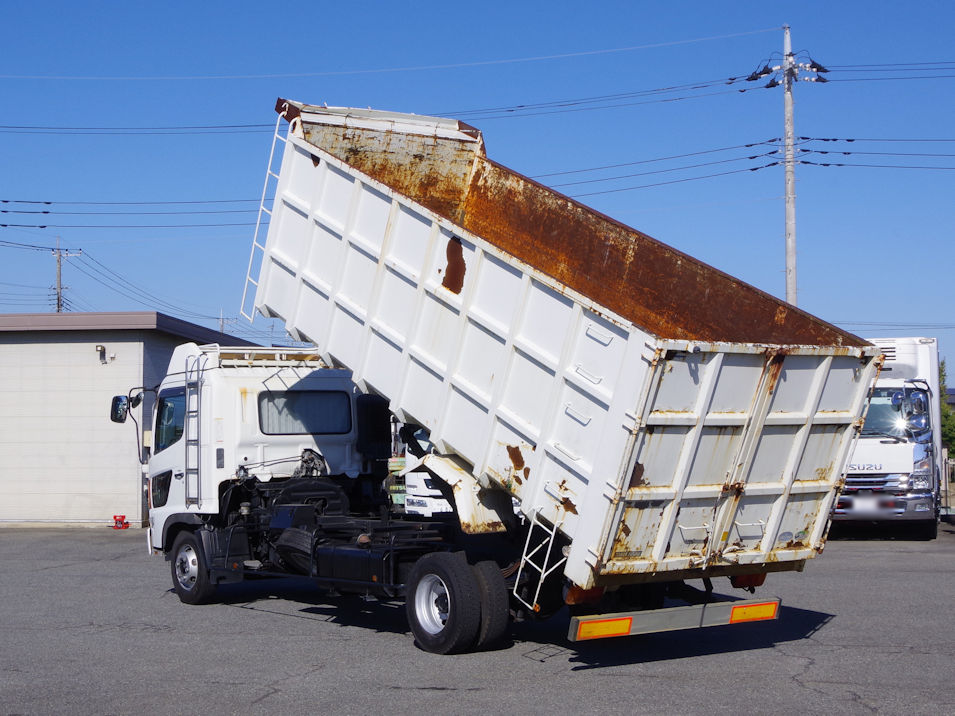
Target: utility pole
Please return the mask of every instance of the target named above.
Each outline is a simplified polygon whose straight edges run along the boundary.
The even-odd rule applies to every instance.
[[[784,25],[784,45],[782,70],[784,91],[784,131],[785,153],[785,242],[786,264],[786,301],[795,307],[797,303],[795,202],[794,149],[794,121],[792,85],[796,78],[796,64],[791,49],[790,26]]]
[[[64,251],[60,249],[60,237],[56,236],[56,249],[52,250],[56,258],[56,313],[63,312],[63,296],[62,275],[62,257],[68,257],[79,256],[83,252],[73,253],[69,253],[68,249]]]
[[[782,85],[784,89],[784,153],[785,185],[785,246],[786,268],[786,301],[795,307],[797,302],[795,193],[795,149],[793,85],[798,79],[811,82],[824,82],[828,81],[819,73],[825,73],[829,70],[813,60],[797,63],[792,51],[789,25],[784,25],[783,64],[770,67],[768,63],[748,76],[746,81],[754,81],[772,75],[771,79],[764,87],[769,89]],[[812,77],[799,77],[800,70],[815,73]],[[781,82],[777,77],[777,72],[782,74]]]

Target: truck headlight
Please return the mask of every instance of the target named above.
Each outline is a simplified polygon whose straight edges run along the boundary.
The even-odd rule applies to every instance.
[[[916,461],[913,466],[913,470],[910,476],[908,486],[910,490],[928,490],[931,488],[932,476],[932,460],[930,455],[924,458]]]

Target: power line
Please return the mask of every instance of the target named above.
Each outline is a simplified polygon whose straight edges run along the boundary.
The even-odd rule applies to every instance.
[[[55,251],[55,247],[48,247],[32,244],[28,244],[3,240],[0,240],[0,247],[12,248],[16,249],[47,252],[48,251]],[[5,226],[7,225],[0,224],[0,226]]]
[[[628,178],[666,173],[722,164],[738,161],[753,160],[777,154],[775,151],[762,154],[745,157],[739,157],[672,168],[664,169],[620,175],[610,177],[576,181],[553,184],[550,186],[558,187],[588,184],[611,181]]]
[[[772,144],[779,141],[778,138],[763,141],[708,150],[705,150],[657,158],[579,169],[554,172],[534,175],[531,178],[537,179],[558,176],[617,168],[657,162],[702,155],[743,148],[751,148],[755,146]]]
[[[833,70],[838,69],[876,68],[890,68],[916,66],[943,65],[955,65],[955,60],[951,61],[939,61],[917,62],[895,63],[876,63],[853,65],[829,65],[829,69]]]
[[[74,229],[130,229],[153,228],[167,229],[178,228],[211,228],[245,226],[255,226],[255,222],[239,222],[234,223],[190,224],[137,224],[127,225],[107,224],[103,225],[85,224],[34,224],[0,223],[0,227],[7,228],[21,228],[44,229],[50,228],[61,229],[69,228]]]
[[[150,301],[156,304],[162,305],[183,315],[189,315],[195,318],[203,318],[210,319],[216,317],[186,309],[171,303],[148,292],[136,285],[129,282],[127,278],[113,270],[93,257],[87,252],[80,257],[88,271],[84,270],[74,261],[74,266],[99,283],[113,289],[117,282],[125,287],[127,291],[135,295],[131,296],[127,293],[123,293],[127,298],[131,298],[148,306]],[[92,275],[89,271],[95,272],[100,278]]]
[[[728,171],[705,175],[636,186],[569,195],[572,198],[578,198],[597,195],[623,192],[633,190],[687,182],[747,172],[752,172],[781,164],[777,161],[760,166]]]
[[[917,153],[895,152],[877,152],[855,151],[843,151],[837,150],[833,151],[819,150],[800,150],[803,151],[809,151],[813,153],[823,155],[836,154],[848,156],[855,155],[878,156],[894,156],[917,157],[933,157],[946,158],[955,157],[955,154],[947,153]]]
[[[462,118],[472,117],[476,115],[503,112],[512,112],[539,109],[546,109],[635,98],[695,89],[705,89],[713,86],[731,84],[742,81],[742,77],[729,77],[644,90],[638,90],[602,95],[546,101],[542,102],[474,109],[436,112],[436,116],[452,116]]]
[[[919,143],[944,143],[955,142],[955,138],[836,138],[814,137],[799,137],[800,140],[806,141],[835,142],[888,142]]]
[[[229,214],[246,213],[257,213],[257,209],[198,210],[158,212],[150,211],[68,211],[46,210],[28,210],[0,209],[0,213],[5,214],[46,215],[93,216],[104,215],[164,216]]]
[[[719,95],[743,93],[763,89],[765,87],[757,87],[696,94],[642,101],[582,107],[576,106],[564,108],[518,113],[518,112],[503,114],[490,114],[472,118],[483,121],[495,119],[540,116],[574,112],[593,111],[645,105],[683,101]]]
[[[890,165],[859,163],[825,162],[816,162],[805,160],[796,160],[801,164],[810,166],[829,167],[851,167],[874,168],[901,169],[926,170],[955,170],[955,166],[908,165]]]
[[[185,205],[239,203],[247,203],[252,202],[259,203],[260,199],[232,199],[210,200],[164,201],[93,201],[32,200],[12,199],[0,199],[0,203],[37,204],[50,205],[54,204],[73,205],[94,205],[98,206],[125,205],[149,206],[156,205]]]
[[[869,82],[892,81],[919,80],[932,79],[930,80],[949,78],[955,78],[955,74],[951,75],[929,75],[901,77],[878,77],[856,78],[835,78],[827,79],[827,82]]]
[[[776,31],[778,27],[684,40],[672,41],[625,47],[538,56],[456,63],[371,69],[312,72],[233,75],[157,76],[150,77],[122,76],[70,76],[18,75],[14,74],[0,75],[0,79],[97,81],[174,81],[219,80],[271,79],[286,78],[334,76],[448,69],[545,61],[635,51],[726,39]]]

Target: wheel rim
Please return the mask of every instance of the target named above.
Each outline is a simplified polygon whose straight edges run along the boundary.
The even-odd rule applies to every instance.
[[[176,557],[176,577],[181,587],[186,590],[190,590],[195,586],[199,573],[198,556],[194,547],[188,544],[181,547]]]
[[[429,574],[421,579],[415,594],[415,610],[419,623],[424,630],[433,635],[441,632],[446,627],[450,609],[450,595],[446,585],[437,575]]]

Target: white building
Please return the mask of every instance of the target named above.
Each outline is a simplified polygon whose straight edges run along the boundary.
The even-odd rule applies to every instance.
[[[0,524],[68,524],[113,525],[113,515],[124,515],[131,525],[140,526],[147,515],[142,473],[137,451],[137,429],[134,423],[114,424],[109,419],[110,398],[138,386],[155,387],[164,375],[174,346],[184,342],[242,345],[248,342],[156,312],[128,312],[120,313],[74,313],[0,314]],[[138,437],[148,445],[150,426],[141,419],[151,414],[152,397],[148,392],[142,406],[129,412],[139,425]]]

